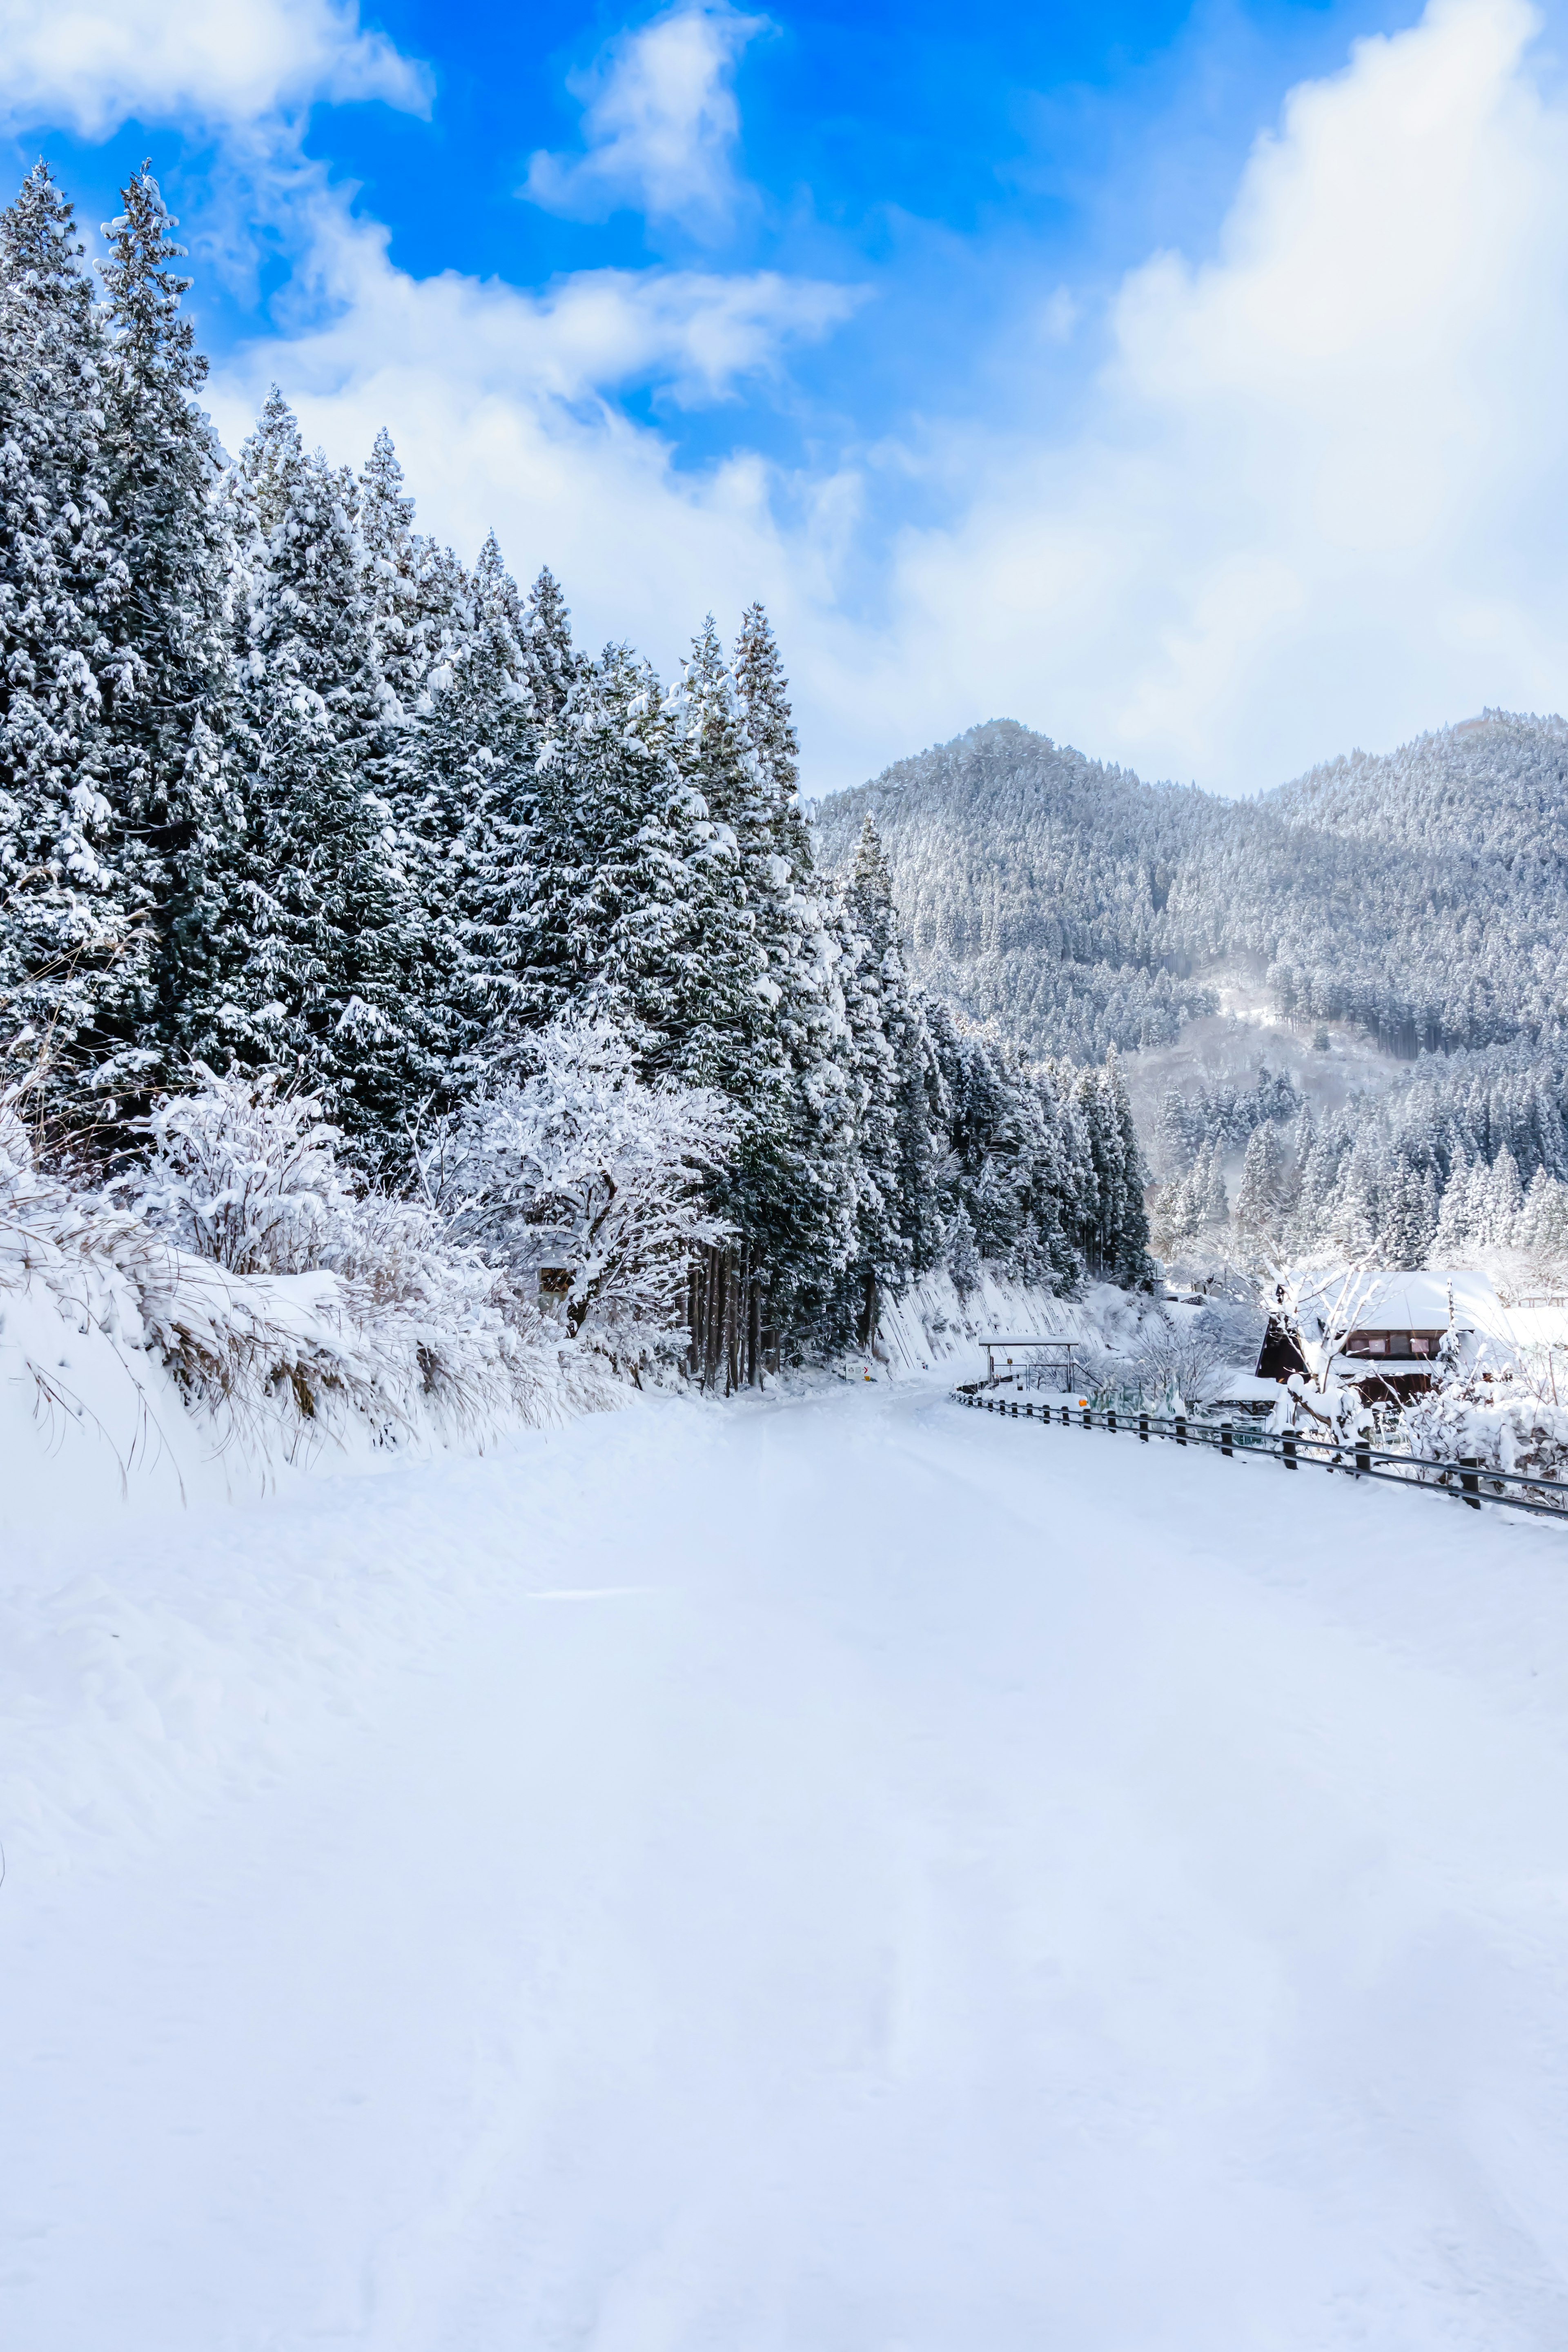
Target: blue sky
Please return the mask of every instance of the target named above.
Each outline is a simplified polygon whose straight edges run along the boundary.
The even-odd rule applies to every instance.
[[[668,669],[710,605],[729,624],[753,593],[773,611],[795,679],[811,783],[839,784],[981,718],[1005,713],[1142,771],[1249,791],[1358,742],[1375,749],[1489,703],[1560,706],[1568,614],[1560,555],[1568,434],[1557,420],[1568,274],[1568,138],[1550,25],[1517,1],[992,10],[966,26],[949,8],[681,5],[627,14],[400,5],[358,16],[331,0],[0,2],[13,171],[46,152],[92,223],[112,208],[115,182],[149,152],[189,236],[215,414],[232,446],[273,376],[333,457],[357,457],[386,421],[427,524],[471,553],[492,521],[523,577],[547,559],[564,580],[584,636],[628,635]]]

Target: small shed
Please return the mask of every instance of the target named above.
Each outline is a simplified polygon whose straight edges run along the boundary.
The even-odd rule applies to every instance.
[[[994,1337],[985,1340],[988,1385],[995,1385],[999,1379],[1012,1379],[1026,1386],[1068,1390],[1077,1385],[1074,1339],[1056,1337]],[[998,1371],[998,1357],[1002,1361],[1002,1370]]]

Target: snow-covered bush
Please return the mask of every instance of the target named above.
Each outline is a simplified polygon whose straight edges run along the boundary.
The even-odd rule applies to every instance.
[[[1568,1477],[1568,1411],[1534,1393],[1526,1381],[1498,1379],[1489,1381],[1459,1381],[1413,1400],[1402,1414],[1402,1428],[1415,1455],[1447,1463],[1475,1461],[1486,1469],[1561,1480]]]
[[[1293,1342],[1307,1370],[1308,1385],[1325,1392],[1334,1381],[1333,1367],[1350,1336],[1360,1325],[1368,1303],[1377,1290],[1379,1276],[1356,1268],[1328,1276],[1320,1270],[1271,1268],[1272,1310],[1276,1321]]]
[[[1268,1426],[1276,1433],[1293,1430],[1321,1444],[1332,1444],[1345,1454],[1352,1453],[1358,1440],[1367,1443],[1376,1432],[1373,1412],[1352,1385],[1332,1381],[1321,1385],[1297,1373],[1289,1377],[1271,1414]]]
[[[595,1385],[591,1373],[572,1374],[554,1333],[507,1274],[450,1233],[433,1206],[355,1189],[337,1162],[340,1138],[311,1097],[280,1091],[277,1073],[218,1075],[201,1067],[198,1091],[159,1103],[146,1123],[153,1146],[147,1169],[126,1186],[140,1219],[182,1251],[245,1281],[244,1299],[259,1304],[266,1333],[246,1333],[239,1358],[247,1372],[305,1313],[304,1346],[282,1351],[266,1375],[273,1393],[287,1386],[307,1419],[340,1400],[399,1429],[427,1418],[470,1433],[516,1413],[529,1422],[550,1417],[563,1385],[582,1403]],[[196,1345],[177,1360],[190,1387],[205,1400],[235,1397],[237,1366],[219,1349]]]
[[[316,1097],[280,1090],[280,1072],[217,1074],[197,1063],[197,1090],[161,1099],[144,1124],[153,1145],[147,1167],[132,1184],[139,1212],[192,1252],[237,1274],[296,1274],[321,1267],[353,1220],[356,1203],[336,1164],[341,1132],[323,1119]]]
[[[237,1442],[267,1456],[357,1424],[383,1441],[417,1434],[473,1437],[510,1421],[542,1422],[607,1401],[605,1381],[475,1248],[452,1240],[431,1207],[355,1192],[337,1165],[334,1137],[310,1099],[281,1097],[269,1080],[202,1075],[200,1091],[154,1110],[150,1166],[120,1179],[112,1194],[82,1191],[42,1164],[17,1092],[0,1096],[0,1290],[43,1292],[82,1334],[94,1329],[122,1351],[153,1350],[174,1375],[188,1404],[209,1418],[215,1443]]]
[[[528,1076],[479,1097],[447,1129],[426,1160],[427,1181],[457,1232],[529,1283],[552,1274],[569,1330],[617,1355],[636,1355],[675,1329],[684,1311],[688,1265],[693,1246],[724,1238],[724,1226],[705,1207],[705,1187],[731,1148],[731,1117],[723,1099],[709,1090],[641,1080],[627,1037],[606,1020],[560,1017],[530,1042]]]

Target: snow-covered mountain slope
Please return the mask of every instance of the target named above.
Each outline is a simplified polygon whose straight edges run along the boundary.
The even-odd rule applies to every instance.
[[[1401,1495],[1116,1439],[984,1421],[908,1381],[733,1411],[662,1403],[369,1481],[325,1482],[260,1509],[7,1552],[0,1612],[0,2340],[37,2352],[121,2346],[194,2352],[348,2341],[375,2352],[592,2346],[595,2352],[797,2352],[897,2344],[907,2352],[1199,2352],[1400,2346],[1540,2352],[1567,2329],[1568,1597],[1561,1535]]]
[[[1096,1058],[1106,1047],[1171,1044],[1185,1018],[1212,1013],[1239,985],[1288,1015],[1359,1024],[1398,1055],[1554,1034],[1568,1000],[1568,729],[1562,720],[1490,713],[1376,759],[1355,754],[1251,802],[1142,782],[1007,721],[990,722],[822,803],[816,817],[826,861],[844,865],[868,814],[881,833],[921,976],[984,1016],[994,1016],[1035,1050]]]

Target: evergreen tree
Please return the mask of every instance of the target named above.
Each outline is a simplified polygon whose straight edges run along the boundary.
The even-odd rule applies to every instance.
[[[529,664],[530,681],[534,705],[545,728],[552,726],[563,711],[580,667],[572,645],[569,613],[561,588],[547,566],[536,579],[521,619],[521,633]]]
[[[420,992],[436,1028],[450,1088],[463,1089],[480,1075],[487,1045],[503,1051],[509,1033],[523,1015],[532,879],[527,859],[541,734],[529,664],[518,635],[520,603],[492,533],[486,541],[466,603],[453,611],[405,734],[407,769],[404,790],[416,868],[412,889],[420,928]]]
[[[955,1208],[948,1227],[947,1241],[947,1267],[961,1298],[965,1300],[980,1286],[982,1268],[973,1224],[966,1207],[961,1201]]]
[[[415,502],[405,491],[403,472],[389,432],[381,427],[358,482],[358,521],[364,557],[369,622],[376,672],[399,716],[412,711],[424,683],[432,651],[421,627],[417,541],[414,531]]]
[[[1226,1223],[1229,1216],[1229,1204],[1223,1163],[1224,1156],[1220,1143],[1216,1138],[1202,1163],[1202,1184],[1200,1190],[1195,1171],[1194,1188],[1198,1202],[1201,1224],[1209,1227],[1217,1227]]]
[[[103,228],[110,257],[101,267],[109,317],[101,458],[109,533],[127,585],[109,621],[110,655],[104,665],[107,792],[125,849],[122,865],[155,935],[150,1003],[145,983],[123,1008],[118,1051],[99,1079],[144,1085],[198,1034],[215,985],[226,872],[233,858],[238,811],[229,752],[232,721],[226,610],[233,551],[216,490],[224,465],[215,433],[195,402],[207,371],[180,303],[191,281],[170,267],[184,257],[149,165],[122,190],[123,212]]]
[[[40,163],[0,219],[0,866],[5,919],[0,929],[0,993],[14,1053],[48,1070],[57,1101],[79,1108],[97,1061],[115,1048],[127,1009],[145,995],[152,958],[148,906],[125,866],[125,844],[109,799],[102,682],[109,626],[129,584],[110,546],[101,446],[106,351],[69,205]]]
[[[1174,1180],[1191,1171],[1194,1151],[1186,1102],[1178,1089],[1167,1089],[1155,1121],[1152,1142],[1155,1164],[1165,1180]]]
[[[281,1065],[331,1100],[337,1117],[374,1151],[389,1150],[423,1103],[439,1091],[441,1073],[420,1034],[422,1010],[409,986],[418,950],[404,866],[387,807],[367,782],[384,751],[384,691],[374,661],[371,593],[350,504],[353,483],[302,449],[293,416],[275,392],[244,455],[247,482],[262,540],[250,596],[242,702],[247,759],[244,883],[227,930],[226,998],[216,1015],[223,1040],[246,1062]]]
[[[1525,1202],[1517,1162],[1505,1142],[1498,1153],[1491,1169],[1487,1221],[1488,1237],[1496,1246],[1510,1246]]]
[[[1244,1231],[1261,1239],[1273,1234],[1279,1220],[1284,1160],[1277,1129],[1268,1120],[1255,1128],[1248,1140],[1235,1212],[1236,1223]]]
[[[530,794],[527,835],[521,846],[529,897],[519,911],[515,1010],[525,1025],[537,1027],[579,1000],[623,1023],[637,1041],[647,1066],[717,1083],[722,1075],[710,1048],[722,1036],[739,982],[724,967],[724,925],[716,939],[705,938],[705,919],[713,902],[733,913],[738,904],[732,847],[716,842],[700,797],[682,781],[673,760],[667,714],[657,679],[625,649],[611,647],[598,665],[583,664],[540,755]]]
[[[898,942],[890,877],[874,825],[868,815],[845,903],[854,939],[846,978],[847,1008],[858,1097],[856,1255],[862,1314],[867,1316],[878,1291],[897,1291],[911,1269],[914,1255],[905,1226],[903,1184],[907,1121],[900,1117],[906,1087],[917,1088],[916,1110],[924,1109],[923,1057]]]
[[[773,848],[784,857],[795,884],[809,884],[815,866],[810,834],[798,797],[798,743],[782,661],[767,616],[759,602],[746,610],[735,650],[733,674],[738,700],[767,794]]]

